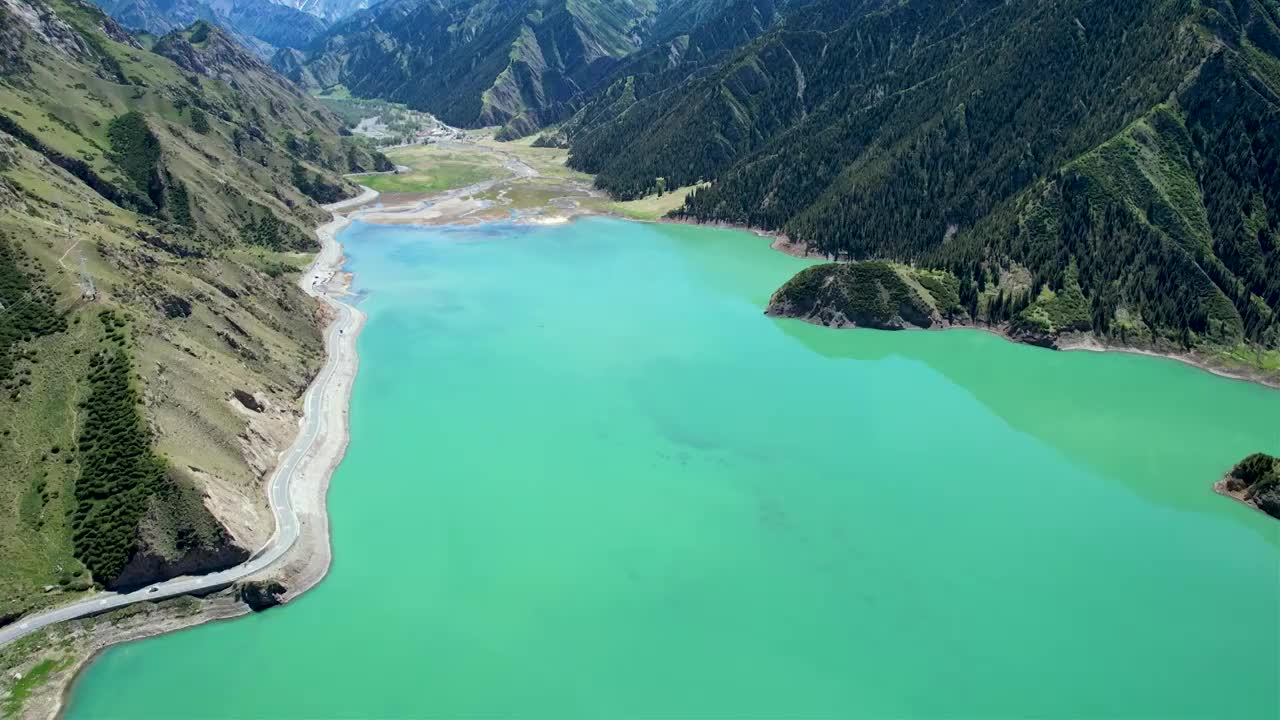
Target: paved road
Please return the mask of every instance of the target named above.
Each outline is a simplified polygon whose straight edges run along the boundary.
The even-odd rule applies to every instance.
[[[340,335],[354,325],[356,317],[351,306],[325,293],[323,289],[332,273],[322,270],[326,264],[336,265],[340,250],[331,233],[321,233],[323,247],[313,264],[299,281],[303,290],[329,305],[337,312],[337,318],[326,331],[326,363],[304,396],[304,418],[295,442],[282,457],[268,483],[269,504],[276,522],[276,531],[263,547],[245,563],[223,571],[200,576],[183,576],[126,594],[103,592],[72,604],[24,617],[0,630],[0,646],[55,623],[100,613],[143,601],[152,601],[222,587],[261,571],[283,556],[299,537],[300,525],[290,499],[290,484],[305,457],[325,428],[330,409],[324,406],[326,392],[339,364],[338,352]],[[335,212],[371,201],[378,196],[376,192],[367,189],[360,197],[325,207]]]

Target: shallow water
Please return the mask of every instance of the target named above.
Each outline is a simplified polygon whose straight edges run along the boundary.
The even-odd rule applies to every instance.
[[[1280,523],[1212,493],[1211,483],[1248,451],[1280,451],[1280,394],[1149,357],[1046,352],[975,332],[836,331],[761,315],[770,292],[804,264],[746,233],[595,219],[554,227],[407,228],[356,224],[343,234],[368,314],[352,411],[352,444],[329,493],[336,562],[320,587],[283,609],[112,649],[90,668],[71,696],[70,718],[316,717],[567,718],[1199,717],[1274,720],[1280,711]]]

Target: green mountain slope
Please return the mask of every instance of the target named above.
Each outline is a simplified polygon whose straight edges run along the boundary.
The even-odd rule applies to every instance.
[[[321,361],[320,311],[293,283],[314,244],[313,226],[327,217],[315,204],[355,191],[339,173],[386,167],[386,160],[341,134],[339,120],[286,83],[214,27],[201,23],[161,39],[147,52],[99,9],[73,0],[0,0],[0,387],[0,544],[0,623],[96,583],[126,589],[181,573],[206,571],[240,562],[272,532],[260,483],[276,452],[296,431],[297,400]]]
[[[1079,313],[1058,301],[1074,263],[1088,328],[1114,342],[1179,346],[1277,345],[1277,261],[1277,90],[1280,86],[1280,6],[1272,0],[1219,1],[1149,0],[1118,4],[1101,0],[923,2],[818,2],[790,14],[784,27],[768,32],[703,74],[646,96],[611,90],[609,112],[589,118],[590,104],[568,125],[574,167],[598,174],[598,185],[623,198],[645,195],[662,179],[668,187],[715,181],[691,196],[681,214],[696,219],[742,223],[779,231],[819,252],[845,257],[899,259],[948,268],[963,280],[964,303],[975,317],[986,317],[994,300],[1004,297],[990,319],[1053,335],[1080,328]],[[1000,281],[1026,275],[1029,281],[1013,287]]]
[[[703,73],[710,71],[729,53],[737,50],[780,23],[789,7],[803,4],[784,0],[706,0],[702,2],[672,3],[658,16],[650,39],[644,47],[628,56],[612,70],[599,91],[582,94],[569,103],[574,112],[566,120],[538,138],[537,144],[568,147],[572,138],[579,138],[593,128],[609,125],[645,100],[651,109],[662,108],[662,96]],[[653,112],[638,112],[612,127],[615,132],[635,135],[655,118]]]

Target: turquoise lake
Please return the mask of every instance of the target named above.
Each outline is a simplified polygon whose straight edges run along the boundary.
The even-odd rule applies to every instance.
[[[1042,351],[973,331],[895,333],[833,330],[761,314],[771,292],[804,265],[748,233],[597,218],[557,226],[391,227],[357,223],[342,235],[369,320],[359,343],[361,363],[352,406],[352,443],[329,492],[335,564],[323,584],[285,608],[111,649],[92,665],[70,694],[69,718],[786,718],[1194,718],[1272,720],[1280,716],[1280,523],[1212,492],[1212,483],[1249,451],[1280,452],[1280,393],[1155,358]]]

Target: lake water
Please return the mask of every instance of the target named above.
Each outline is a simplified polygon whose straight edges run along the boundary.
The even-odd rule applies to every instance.
[[[1212,482],[1249,451],[1280,452],[1280,394],[1154,358],[1041,351],[977,332],[837,331],[761,315],[770,293],[802,265],[748,233],[592,219],[554,227],[405,228],[357,224],[343,234],[368,315],[352,409],[352,443],[331,487],[334,569],[317,589],[282,609],[112,649],[93,665],[71,694],[70,718],[893,718],[1194,718],[1275,720],[1280,708],[1280,523],[1211,492]]]

